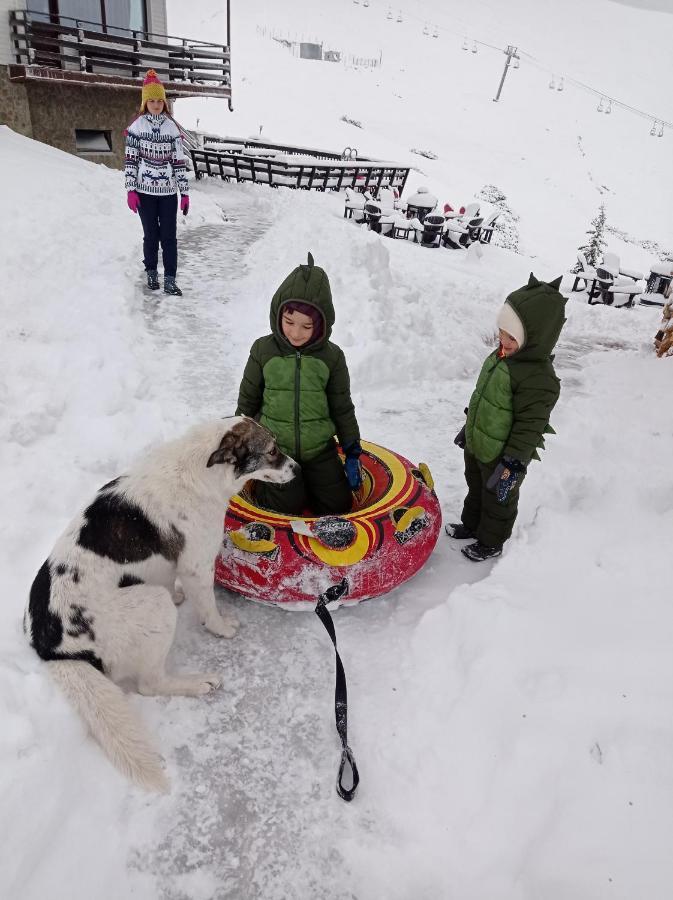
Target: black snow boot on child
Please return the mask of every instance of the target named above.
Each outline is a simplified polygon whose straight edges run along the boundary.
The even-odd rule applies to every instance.
[[[445,526],[445,531],[448,536],[456,540],[463,540],[475,538],[476,536],[469,528],[462,523],[450,523]]]
[[[502,546],[496,547],[490,547],[483,544],[479,541],[461,549],[462,554],[472,561],[479,562],[498,557],[502,554]]]
[[[157,270],[147,270],[146,273],[147,281],[147,285],[150,290],[159,290],[160,284]]]
[[[182,296],[182,291],[177,285],[174,277],[164,276],[164,293],[167,294],[177,296]]]

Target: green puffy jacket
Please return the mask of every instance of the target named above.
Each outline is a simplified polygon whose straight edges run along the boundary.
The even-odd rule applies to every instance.
[[[482,463],[489,464],[506,455],[528,464],[532,458],[539,458],[536,450],[544,445],[543,433],[552,432],[548,419],[560,393],[560,382],[555,373],[551,355],[565,321],[565,299],[559,292],[560,279],[549,284],[537,281],[531,272],[528,284],[508,296],[505,302],[510,305],[523,325],[526,338],[521,349],[510,357],[500,358],[497,351],[489,355],[484,363],[469,404],[466,426],[466,449]]]
[[[273,432],[282,451],[298,461],[309,460],[317,456],[336,435],[344,448],[360,438],[359,430],[350,393],[350,379],[343,350],[329,340],[335,317],[329,281],[325,272],[314,264],[309,253],[309,263],[298,267],[285,279],[272,298],[270,313],[271,334],[256,340],[252,347],[239,390],[237,413],[256,418]],[[318,340],[299,349],[294,348],[284,337],[280,325],[283,304],[295,300],[315,306],[322,313],[324,324],[323,333]]]

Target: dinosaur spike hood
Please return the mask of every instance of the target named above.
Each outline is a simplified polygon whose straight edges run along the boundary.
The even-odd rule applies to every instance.
[[[321,314],[324,325],[322,331],[317,340],[310,343],[311,349],[316,349],[329,340],[335,319],[335,314],[329,280],[327,275],[323,269],[315,265],[313,256],[309,251],[307,263],[296,267],[284,280],[273,296],[270,311],[270,327],[277,339],[284,342],[280,323],[283,305],[293,301],[297,301],[317,309]]]
[[[483,464],[491,464],[502,456],[512,457],[526,466],[531,458],[537,458],[537,450],[544,445],[543,434],[549,432],[549,416],[559,397],[560,383],[554,371],[552,354],[565,320],[565,298],[558,292],[561,278],[549,283],[541,282],[531,273],[528,283],[506,297],[504,321],[510,321],[509,333],[516,331],[517,340],[521,337],[519,350],[503,359],[497,351],[489,355],[484,363],[469,405],[466,427],[466,449]]]

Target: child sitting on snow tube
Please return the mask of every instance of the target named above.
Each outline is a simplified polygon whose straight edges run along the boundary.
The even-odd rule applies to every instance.
[[[254,496],[256,505],[287,514],[300,515],[308,506],[315,515],[343,514],[352,510],[352,492],[361,485],[360,435],[350,391],[350,379],[343,351],[329,339],[335,318],[329,281],[325,271],[315,265],[310,252],[307,264],[298,266],[283,282],[272,298],[270,313],[271,334],[260,338],[253,343],[240,387],[236,413],[256,418],[275,435],[279,448],[301,465],[301,473],[291,482],[281,485],[255,483]],[[346,456],[345,467],[341,462],[333,435],[338,438]]]

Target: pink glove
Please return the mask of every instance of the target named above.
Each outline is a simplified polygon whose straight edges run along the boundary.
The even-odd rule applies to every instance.
[[[140,199],[138,193],[135,191],[129,191],[127,194],[127,203],[129,208],[133,213],[137,213],[140,205]]]
[[[184,216],[188,215],[189,207],[190,203],[188,195],[182,195],[180,203],[180,208]]]

